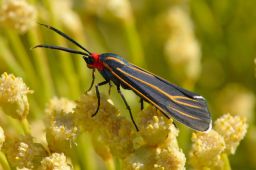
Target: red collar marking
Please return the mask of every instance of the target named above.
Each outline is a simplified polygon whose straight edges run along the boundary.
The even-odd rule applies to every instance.
[[[91,68],[95,68],[99,70],[100,71],[102,71],[104,69],[104,65],[103,64],[100,60],[100,55],[96,53],[92,53],[91,56],[94,60],[94,62],[91,66],[93,67]]]

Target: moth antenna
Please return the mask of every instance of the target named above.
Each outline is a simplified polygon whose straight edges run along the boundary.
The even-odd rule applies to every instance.
[[[86,49],[86,48],[81,45],[76,41],[61,31],[49,25],[44,24],[40,23],[37,24],[41,24],[39,25],[43,26],[55,32],[68,40],[79,47],[85,51],[90,55],[91,55],[91,52]]]
[[[89,54],[87,54],[87,53],[72,49],[64,47],[51,45],[41,44],[39,45],[37,45],[32,48],[32,49],[37,48],[45,48],[57,50],[63,51],[75,54],[80,54],[85,56],[89,56]]]

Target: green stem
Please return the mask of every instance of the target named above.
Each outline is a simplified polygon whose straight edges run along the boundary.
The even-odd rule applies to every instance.
[[[79,150],[75,151],[78,153],[79,162],[80,162],[81,169],[85,169],[94,170],[96,169],[96,164],[93,154],[94,156],[94,154],[91,141],[90,135],[86,133],[85,135],[85,133],[80,136],[79,135],[78,142]]]
[[[18,59],[22,66],[22,67],[27,75],[27,79],[30,83],[32,86],[32,88],[36,90],[37,84],[37,79],[34,68],[33,67],[31,60],[30,60],[26,51],[24,48],[23,44],[22,44],[21,40],[17,34],[17,33],[8,29],[5,29],[5,31],[7,34],[8,38],[13,49],[13,51]]]
[[[21,121],[22,126],[24,133],[30,135],[31,133],[31,131],[29,123],[27,119],[28,118],[23,118]]]
[[[224,163],[223,168],[223,170],[231,170],[230,161],[229,163],[228,155],[225,153],[221,155],[221,159],[222,159]]]
[[[34,53],[35,67],[40,76],[43,87],[41,89],[43,90],[37,92],[40,93],[42,103],[44,103],[51,97],[54,92],[54,87],[51,75],[50,70],[47,59],[47,57],[42,49],[34,49],[33,52]],[[34,28],[34,29],[30,31],[28,35],[29,37],[30,44],[34,44],[32,45],[38,44],[41,38],[40,39],[40,35],[38,32],[37,28]]]
[[[192,140],[190,139],[191,135],[191,130],[187,127],[182,124],[183,125],[179,126],[180,131],[179,134],[178,139],[179,143],[178,141],[180,147],[182,148],[185,153],[189,153],[188,152],[191,146],[189,142],[188,141]]]
[[[74,71],[72,58],[69,53],[58,52],[59,56],[58,58],[58,62],[52,64],[60,65],[60,67],[62,70],[63,76],[66,78],[68,85],[69,90],[68,90],[67,92],[66,87],[63,89],[65,89],[64,93],[66,93],[68,92],[69,94],[72,98],[76,98],[79,96],[80,92],[80,88],[76,74],[75,69]],[[46,6],[48,9],[51,16],[51,21],[52,21],[54,26],[59,28],[60,30],[60,24],[58,24],[58,21],[55,15],[54,14],[51,1],[47,0],[45,2]],[[62,44],[61,47],[64,43],[65,45],[65,40],[63,38],[56,34],[53,34],[53,39],[55,42],[56,43],[52,42],[52,43],[58,45]]]
[[[79,79],[80,88],[83,90],[85,90],[87,86],[85,85],[89,84],[87,79],[87,81],[86,82],[86,77],[90,77],[92,75],[88,73],[90,72],[89,71],[86,67],[86,66],[85,62],[82,59],[82,57],[77,57],[75,58],[74,59],[75,67],[78,74],[77,75],[78,81]],[[84,34],[82,25],[80,25],[74,30],[70,30],[72,31],[71,34],[74,39],[83,45],[84,44],[86,44],[86,42]]]
[[[72,161],[73,169],[76,170],[81,170],[81,168],[79,164],[78,159],[74,158],[72,159],[71,157]]]
[[[22,77],[25,77],[25,74],[23,70],[17,62],[7,46],[4,40],[0,37],[0,44],[1,58],[6,65],[6,66],[9,70],[11,72]]]
[[[11,170],[11,169],[7,160],[3,152],[0,152],[0,163],[3,169],[6,170]]]
[[[114,161],[113,159],[109,159],[104,161],[106,166],[107,170],[115,170],[115,166]]]
[[[134,23],[132,19],[130,20],[126,20],[122,22],[129,46],[129,47],[131,54],[132,59],[131,61],[137,65],[141,66],[145,65],[144,58],[143,49],[140,40],[140,38],[137,31]]]

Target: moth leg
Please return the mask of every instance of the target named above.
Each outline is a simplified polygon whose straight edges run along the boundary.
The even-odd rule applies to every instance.
[[[97,99],[98,103],[97,108],[94,114],[93,113],[91,117],[93,117],[98,113],[100,105],[100,99],[99,86],[105,85],[105,84],[109,83],[109,80],[105,80],[107,81],[104,81],[100,83],[99,83],[95,86],[96,90]]]
[[[109,88],[108,93],[110,96],[112,86],[111,81],[109,81]]]
[[[132,114],[131,109],[126,100],[120,89],[120,86],[117,86],[117,90],[118,92],[121,96],[125,104],[127,109],[128,109],[131,119],[137,131],[139,131],[139,130],[135,122]]]
[[[141,110],[145,109],[144,108],[144,102],[143,98],[140,98]]]
[[[173,125],[174,125],[177,130],[178,128],[178,127],[174,121],[173,120]]]
[[[92,72],[92,81],[90,86],[88,90],[86,90],[87,93],[91,90],[94,84],[95,80],[95,69],[93,69]]]

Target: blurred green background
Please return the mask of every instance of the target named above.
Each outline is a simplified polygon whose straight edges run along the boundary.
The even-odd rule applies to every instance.
[[[232,169],[256,169],[256,158],[255,96],[256,30],[256,13],[255,9],[256,1],[250,0],[164,0],[160,1],[148,0],[72,0],[47,0],[43,1],[35,0],[27,1],[31,6],[29,10],[20,6],[14,6],[3,10],[3,6],[6,2],[2,0],[0,18],[0,73],[7,72],[22,77],[35,94],[30,96],[30,120],[40,119],[43,115],[45,106],[52,96],[61,96],[76,100],[89,87],[91,79],[91,73],[81,57],[60,52],[41,49],[30,49],[35,45],[44,43],[63,46],[78,49],[76,47],[54,33],[36,24],[38,22],[54,26],[66,33],[82,44],[90,51],[99,53],[110,52],[116,53],[129,61],[154,73],[174,83],[203,95],[208,101],[213,120],[225,113],[237,114],[247,117],[249,125],[247,136],[242,142],[234,156],[230,156]],[[191,144],[186,127],[180,126],[181,130],[180,137],[181,146],[186,152]],[[126,96],[135,113],[139,111],[139,99],[133,93],[125,91]],[[125,107],[114,89],[110,97],[123,114],[127,114]],[[99,89],[103,93],[107,95],[108,87]],[[98,73],[96,82],[103,80]],[[11,12],[17,15],[12,16]]]

